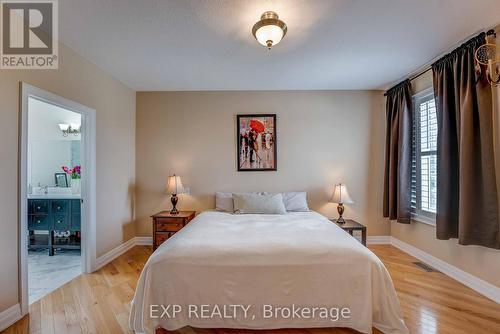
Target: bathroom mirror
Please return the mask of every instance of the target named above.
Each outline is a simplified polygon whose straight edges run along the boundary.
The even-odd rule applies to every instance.
[[[28,184],[32,186],[42,185],[43,186],[55,186],[64,187],[68,187],[70,181],[68,176],[63,173],[62,166],[72,166],[80,164],[80,140],[35,140],[30,142],[28,168]]]

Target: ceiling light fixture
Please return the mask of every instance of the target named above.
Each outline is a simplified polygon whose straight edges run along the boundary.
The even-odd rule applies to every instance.
[[[287,26],[284,21],[279,20],[278,14],[272,11],[265,11],[262,15],[260,20],[253,26],[252,33],[256,39],[261,45],[265,46],[269,49],[277,44],[283,39],[287,32]]]

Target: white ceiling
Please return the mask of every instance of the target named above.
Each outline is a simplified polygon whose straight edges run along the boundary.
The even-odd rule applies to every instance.
[[[138,91],[191,90],[350,90],[383,88],[417,69],[458,42],[479,30],[500,23],[500,0],[259,0],[60,0],[60,38],[62,42],[130,87]],[[258,44],[251,34],[251,27],[266,10],[275,10],[288,25],[288,33],[282,42],[270,51]]]

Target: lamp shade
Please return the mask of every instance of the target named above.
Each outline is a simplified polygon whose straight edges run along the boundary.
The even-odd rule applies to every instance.
[[[185,190],[182,184],[182,182],[180,176],[176,176],[175,173],[173,176],[169,176],[167,186],[167,191],[166,189],[167,194],[178,194],[185,193]]]
[[[353,203],[353,202],[349,195],[347,188],[344,184],[339,183],[335,185],[333,195],[330,201],[330,202],[337,203]]]

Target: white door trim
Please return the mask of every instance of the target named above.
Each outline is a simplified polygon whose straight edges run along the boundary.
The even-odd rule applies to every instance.
[[[82,117],[81,149],[82,181],[81,189],[82,199],[81,225],[82,239],[82,270],[87,273],[94,271],[96,260],[96,111],[88,107],[23,82],[21,82],[20,105],[21,109],[20,116],[20,142],[19,213],[19,241],[21,294],[20,298],[21,310],[23,316],[28,313],[29,306],[27,250],[27,240],[26,236],[28,212],[27,200],[28,124],[28,98],[30,97],[79,113]]]

